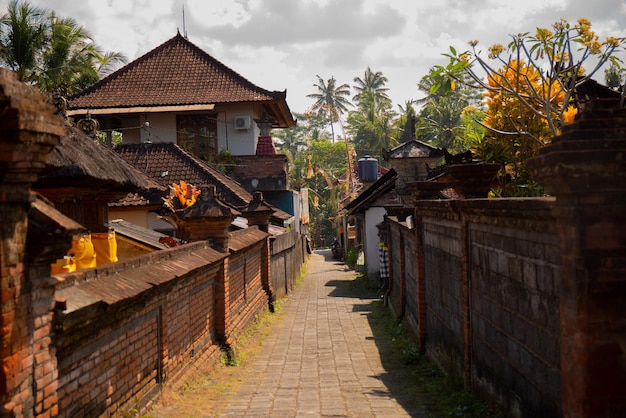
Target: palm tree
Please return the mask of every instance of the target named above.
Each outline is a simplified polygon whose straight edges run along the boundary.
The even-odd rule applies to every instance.
[[[357,102],[358,110],[350,112],[348,119],[348,130],[353,135],[355,146],[358,154],[376,156],[380,155],[382,149],[390,147],[395,130],[392,122],[396,114],[392,109],[392,103],[387,94],[388,89],[385,85],[388,79],[380,72],[373,72],[369,66],[365,71],[363,78],[358,77],[354,78],[356,94],[353,98]]]
[[[102,53],[99,47],[93,43],[91,34],[83,27],[79,26],[75,20],[70,18],[61,19],[52,14],[50,18],[50,38],[49,47],[43,51],[43,68],[38,80],[41,90],[50,92],[56,88],[62,87],[68,94],[77,93],[107,75],[116,66],[127,61],[121,53]]]
[[[2,65],[16,72],[18,79],[24,82],[32,82],[35,70],[39,66],[40,52],[46,47],[49,22],[47,18],[48,10],[32,6],[27,2],[20,2],[16,0],[12,0],[9,4],[7,13],[0,17],[0,60]]]
[[[418,115],[416,128],[419,139],[437,146],[457,150],[464,150],[467,146],[464,136],[466,127],[463,121],[463,111],[469,106],[479,107],[482,96],[478,91],[469,89],[462,83],[457,83],[457,88],[445,95],[441,89],[433,92],[434,80],[428,76],[424,76],[418,84],[418,89],[426,95],[424,98],[415,101],[415,103],[423,105]],[[466,79],[466,75],[460,74],[461,79]]]
[[[49,93],[60,87],[69,94],[78,92],[105,76],[121,63],[126,63],[126,58],[120,53],[104,53],[93,41],[91,34],[83,27],[79,26],[74,19],[57,17],[53,12],[32,6],[25,1],[12,0],[7,13],[0,17],[0,64],[15,71],[21,81],[37,84],[42,91]]]
[[[346,84],[337,85],[335,78],[331,76],[326,83],[319,75],[316,75],[318,82],[312,86],[317,88],[318,92],[307,95],[307,97],[315,99],[312,109],[320,114],[327,116],[330,122],[333,144],[335,140],[335,136],[333,124],[340,121],[340,116],[346,112],[351,104],[346,97],[350,95],[350,86]]]
[[[352,98],[359,103],[363,100],[369,100],[373,99],[375,104],[383,106],[391,104],[391,100],[388,96],[387,91],[390,90],[384,86],[388,80],[380,71],[374,72],[368,67],[366,68],[363,78],[355,77],[353,81],[357,84],[353,87],[358,93]]]

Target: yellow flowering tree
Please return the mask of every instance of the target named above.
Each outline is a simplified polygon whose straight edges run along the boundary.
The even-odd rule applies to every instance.
[[[550,142],[552,138],[558,135],[565,124],[572,122],[577,111],[572,100],[577,87],[586,82],[608,62],[618,67],[622,64],[614,54],[624,47],[626,39],[610,37],[601,42],[587,19],[579,19],[574,26],[564,19],[554,23],[551,29],[537,28],[535,32],[515,35],[507,46],[496,44],[488,48],[485,58],[477,40],[469,42],[470,50],[458,52],[451,46],[449,54],[445,54],[450,60],[448,66],[435,66],[428,76],[432,81],[431,93],[439,91],[447,92],[455,88],[455,83],[464,83],[485,92],[486,117],[481,123],[486,129],[485,138],[477,147],[479,156],[487,160],[501,163],[506,168],[502,176],[519,184],[528,180],[524,167],[525,161],[535,155],[540,147]],[[590,68],[586,70],[583,64],[591,63]]]

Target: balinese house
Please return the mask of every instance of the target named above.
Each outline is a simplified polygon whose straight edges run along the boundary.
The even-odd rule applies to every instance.
[[[75,247],[70,251],[74,256],[70,261],[75,262],[79,268],[92,267],[117,260],[115,234],[109,225],[108,204],[125,196],[130,192],[147,185],[145,179],[109,148],[87,136],[77,128],[65,125],[65,135],[61,136],[59,144],[48,154],[45,165],[37,181],[33,184],[32,188],[47,199],[61,213],[84,227],[84,232],[75,238]]]
[[[219,200],[240,211],[244,211],[254,199],[252,194],[235,181],[207,163],[192,155],[174,143],[144,143],[142,144],[128,144],[117,146],[114,150],[125,162],[139,170],[156,186],[149,190],[142,190],[129,194],[125,198],[111,204],[109,210],[112,219],[122,219],[162,233],[173,234],[173,225],[163,219],[161,210],[164,197],[169,193],[169,185],[183,181],[198,188],[207,185],[213,185],[217,196]],[[272,223],[280,228],[272,230],[284,230],[283,226],[294,217],[273,207],[271,218]],[[246,226],[245,219],[238,218],[235,223],[235,229]]]
[[[68,115],[79,121],[89,116],[97,120],[101,130],[110,134],[115,131],[123,133],[123,144],[155,143],[168,142],[175,143],[190,153],[206,161],[218,161],[220,152],[227,151],[232,155],[255,155],[260,129],[253,120],[266,115],[273,128],[286,128],[294,126],[295,122],[286,102],[286,91],[269,91],[255,85],[202,50],[179,34],[169,40],[78,94],[69,98]]]
[[[396,170],[391,169],[373,183],[362,190],[360,194],[345,206],[346,217],[356,228],[356,241],[354,245],[362,251],[364,256],[364,272],[370,284],[376,284],[380,269],[379,256],[379,244],[380,240],[377,227],[384,219],[387,214],[387,208],[391,206],[401,206],[401,201],[394,189],[397,178]]]
[[[110,142],[114,132],[121,134],[123,145],[172,143],[204,162],[223,165],[230,175],[250,192],[261,191],[272,205],[294,216],[297,221],[293,226],[299,230],[299,225],[308,221],[308,207],[302,208],[302,202],[307,202],[306,191],[298,192],[290,190],[287,180],[287,158],[276,153],[269,131],[274,128],[290,128],[296,123],[286,102],[286,91],[270,91],[257,86],[211,56],[179,34],[80,93],[68,99],[68,115],[77,121],[92,119],[97,121],[100,130],[106,133]]]

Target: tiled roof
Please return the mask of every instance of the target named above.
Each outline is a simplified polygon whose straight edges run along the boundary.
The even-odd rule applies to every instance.
[[[196,46],[178,33],[171,39],[78,94],[69,98],[69,109],[90,109],[132,107],[167,106],[223,103],[284,101],[287,92],[269,91],[255,85]]]
[[[439,148],[436,148],[418,140],[412,139],[389,150],[383,150],[383,158],[388,161],[393,158],[409,158],[422,157],[437,158],[443,156],[443,150]]]
[[[109,220],[109,226],[113,228],[116,234],[124,237],[128,239],[148,246],[156,250],[160,250],[169,248],[167,245],[161,242],[161,238],[167,238],[168,236],[153,230],[139,226],[139,225],[119,219]],[[179,240],[174,239],[176,243]]]
[[[203,184],[214,184],[219,197],[223,202],[236,207],[246,206],[252,199],[252,195],[238,183],[182,149],[178,145],[171,143],[145,143],[143,144],[127,144],[118,146],[113,150],[131,165],[143,172],[159,184],[166,187],[175,182],[184,181],[199,188]]]

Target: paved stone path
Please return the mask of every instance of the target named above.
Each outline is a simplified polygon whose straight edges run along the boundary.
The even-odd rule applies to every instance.
[[[336,287],[342,281],[354,280],[355,272],[346,270],[343,264],[331,261],[329,250],[314,253],[308,264],[307,274],[302,283],[281,305],[283,318],[274,325],[263,343],[262,350],[254,360],[249,373],[229,404],[221,411],[220,416],[239,417],[394,417],[425,416],[419,409],[404,400],[401,404],[386,385],[390,378],[384,367],[366,315],[373,300],[358,297],[345,286]]]

